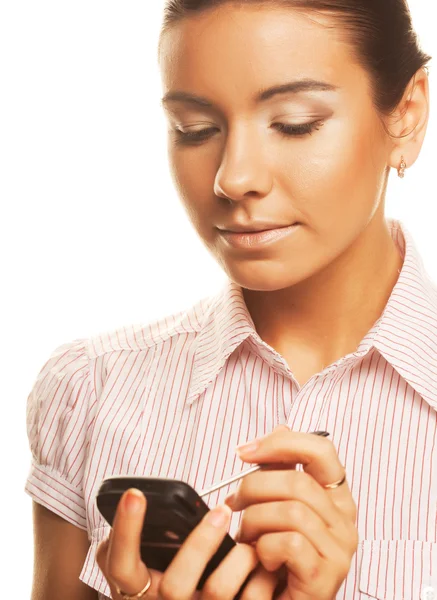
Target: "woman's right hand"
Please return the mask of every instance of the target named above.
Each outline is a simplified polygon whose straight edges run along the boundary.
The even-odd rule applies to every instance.
[[[116,592],[116,586],[126,594],[133,595],[138,594],[152,577],[152,585],[143,597],[149,600],[176,600],[209,599],[232,600],[250,573],[255,571],[241,596],[241,600],[258,598],[262,600],[273,598],[278,579],[277,574],[266,571],[258,561],[255,549],[249,544],[237,544],[210,576],[201,591],[196,591],[197,584],[207,564],[221,544],[227,532],[232,511],[225,505],[217,507],[209,512],[189,535],[164,573],[148,568],[142,561],[140,553],[140,542],[147,501],[142,492],[133,496],[127,490],[119,502],[109,537],[99,544],[96,554],[96,560],[109,585],[113,600],[122,600],[122,596]],[[128,506],[127,499],[132,500],[132,511]]]

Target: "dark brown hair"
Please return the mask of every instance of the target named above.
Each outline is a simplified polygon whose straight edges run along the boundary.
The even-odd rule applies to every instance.
[[[289,8],[299,10],[305,13],[324,13],[333,17],[335,26],[346,36],[345,41],[349,43],[359,64],[369,72],[372,88],[374,105],[380,114],[389,115],[397,108],[413,76],[420,68],[425,67],[432,58],[421,50],[416,34],[413,28],[411,16],[406,0],[167,0],[164,10],[164,18],[160,39],[176,22],[229,3],[239,6],[255,5],[274,8]]]

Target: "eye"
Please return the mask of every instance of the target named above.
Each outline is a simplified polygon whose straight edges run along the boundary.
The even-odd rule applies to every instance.
[[[320,121],[314,121],[314,122],[295,124],[296,125],[290,124],[278,123],[274,124],[279,132],[286,136],[303,136],[311,133],[316,130],[319,130],[324,123]]]
[[[275,123],[274,126],[282,135],[289,137],[297,137],[307,135],[318,129],[323,125],[323,121],[313,121],[313,122],[297,124],[293,125],[294,124]],[[220,131],[214,127],[210,127],[201,130],[184,132],[178,129],[174,130],[177,144],[193,145],[199,142],[202,142],[210,138],[215,131]]]
[[[176,135],[176,143],[181,144],[192,144],[197,142],[201,142],[211,137],[211,133],[215,131],[220,131],[214,127],[210,127],[201,130],[184,132],[178,129],[174,130],[174,132]]]

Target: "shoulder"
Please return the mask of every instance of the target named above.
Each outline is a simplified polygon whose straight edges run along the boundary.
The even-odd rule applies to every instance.
[[[159,356],[164,361],[176,341],[182,353],[187,353],[201,332],[215,297],[205,297],[189,308],[148,323],[130,324],[63,343],[54,349],[40,368],[28,400],[28,411],[32,413],[32,408],[40,410],[45,404],[49,408],[54,404],[59,405],[63,403],[70,406],[73,400],[76,405],[82,396],[83,403],[93,395],[98,395],[113,355],[125,352],[146,352],[152,360],[159,345],[164,347]]]
[[[152,349],[173,338],[190,336],[194,340],[201,330],[209,308],[214,297],[205,297],[189,308],[166,316],[157,320],[146,323],[133,323],[93,335],[86,341],[86,350],[90,359],[95,359],[109,353],[124,351],[142,351]]]
[[[37,394],[42,395],[49,391],[53,391],[54,387],[56,381],[69,381],[71,386],[73,382],[85,377],[89,374],[89,339],[85,338],[79,338],[59,345],[52,350],[39,370],[32,390],[32,394],[39,393]]]

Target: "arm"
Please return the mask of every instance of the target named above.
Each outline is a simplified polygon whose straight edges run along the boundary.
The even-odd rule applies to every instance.
[[[86,531],[75,526],[68,522],[33,500],[34,546],[34,560],[33,583],[31,600],[81,600],[98,600],[98,592],[78,579],[90,545]]]

